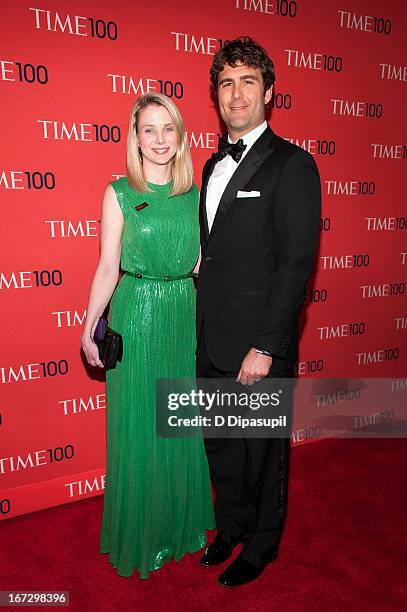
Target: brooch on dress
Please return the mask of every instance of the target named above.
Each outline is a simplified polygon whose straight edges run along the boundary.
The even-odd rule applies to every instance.
[[[144,202],[136,206],[135,207],[136,211],[139,212],[148,206],[148,203],[146,202]]]

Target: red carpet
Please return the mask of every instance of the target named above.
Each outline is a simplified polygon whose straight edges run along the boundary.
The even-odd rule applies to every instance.
[[[218,609],[256,611],[340,611],[367,610],[375,612],[407,609],[407,594],[405,569],[406,545],[406,526],[405,440],[373,440],[331,440],[296,448],[292,451],[289,512],[279,559],[270,565],[256,582],[235,590],[223,589],[216,584],[217,568],[201,569],[198,564],[200,553],[186,556],[179,563],[171,562],[142,582],[135,574],[130,578],[118,577],[105,556],[97,552],[103,500],[102,496],[4,521],[1,525],[1,567],[0,590],[70,590],[70,610],[134,610],[138,612]]]

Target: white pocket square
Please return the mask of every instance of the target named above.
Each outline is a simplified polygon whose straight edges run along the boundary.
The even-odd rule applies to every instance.
[[[258,191],[241,191],[239,190],[236,197],[239,198],[243,198],[250,197],[252,198],[261,196],[261,193]]]

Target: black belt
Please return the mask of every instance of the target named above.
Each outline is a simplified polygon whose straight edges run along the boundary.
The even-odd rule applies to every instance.
[[[171,281],[180,280],[188,278],[193,278],[198,276],[198,274],[193,272],[181,275],[174,275],[156,276],[148,275],[140,273],[135,273],[127,271],[126,270],[125,274],[133,277],[138,279],[157,280],[166,281],[164,282]]]

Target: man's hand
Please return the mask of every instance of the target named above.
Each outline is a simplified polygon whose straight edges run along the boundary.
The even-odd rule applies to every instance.
[[[236,380],[244,385],[246,384],[251,385],[255,382],[257,382],[262,378],[266,377],[268,374],[272,364],[272,357],[265,355],[256,352],[255,348],[251,348],[243,360],[238,376]]]

